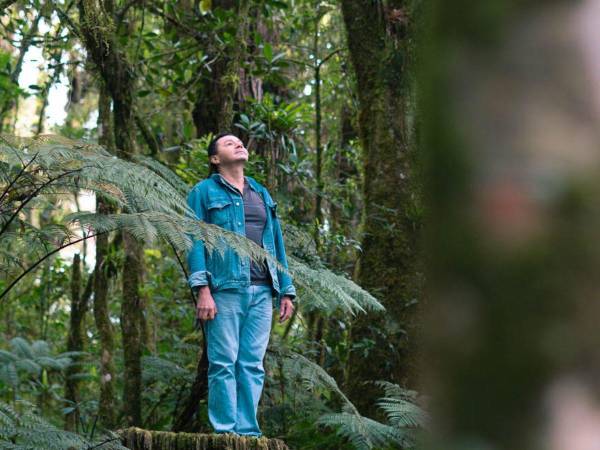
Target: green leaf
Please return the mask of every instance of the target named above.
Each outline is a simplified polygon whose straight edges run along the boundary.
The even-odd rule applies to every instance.
[[[273,51],[272,47],[270,43],[265,43],[263,49],[263,53],[265,57],[268,61],[271,61],[273,57]]]

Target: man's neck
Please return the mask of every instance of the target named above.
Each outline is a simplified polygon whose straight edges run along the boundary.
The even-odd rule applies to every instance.
[[[219,172],[224,179],[237,188],[241,192],[243,192],[244,184],[245,180],[244,175],[244,165],[233,165],[231,166],[221,166]]]

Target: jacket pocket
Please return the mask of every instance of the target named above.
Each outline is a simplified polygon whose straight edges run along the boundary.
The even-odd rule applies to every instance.
[[[223,226],[228,224],[231,219],[231,205],[232,201],[227,198],[220,198],[209,201],[207,208],[210,223]]]

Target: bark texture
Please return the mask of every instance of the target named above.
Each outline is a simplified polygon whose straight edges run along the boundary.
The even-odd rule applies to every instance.
[[[359,136],[364,155],[364,205],[362,221],[362,251],[357,266],[355,276],[359,284],[376,295],[388,310],[384,314],[364,316],[357,320],[351,330],[354,347],[350,354],[347,370],[346,383],[350,395],[362,411],[368,412],[376,410],[372,400],[382,393],[372,385],[362,383],[367,380],[383,379],[405,385],[410,384],[415,361],[416,312],[420,293],[416,246],[417,238],[417,224],[413,213],[415,200],[411,149],[406,121],[407,113],[407,87],[406,47],[403,24],[397,21],[405,7],[401,1],[383,3],[366,0],[342,0],[342,9],[351,59],[356,75],[359,104]]]
[[[86,48],[113,101],[113,118],[115,145],[119,158],[128,159],[138,151],[135,138],[136,124],[134,110],[134,80],[135,72],[119,42],[112,1],[81,0],[78,4],[80,15],[80,28]],[[123,231],[123,239],[125,258],[122,277],[123,287],[122,296],[121,323],[124,355],[123,410],[127,423],[131,425],[141,424],[141,364],[142,342],[141,338],[142,308],[139,289],[142,275],[142,266],[143,246],[129,232]]]
[[[87,309],[88,302],[91,295],[93,274],[89,278],[83,293],[81,293],[81,285],[82,281],[81,272],[81,259],[79,254],[75,254],[73,259],[71,285],[71,300],[70,323],[67,345],[67,351],[72,352],[79,352],[84,350],[84,338],[83,323]],[[72,356],[73,363],[67,370],[66,374],[65,393],[65,397],[69,402],[69,406],[74,407],[72,411],[65,416],[65,428],[72,431],[76,431],[79,421],[79,411],[78,404],[80,400],[79,387],[79,382],[75,376],[79,371],[78,363],[81,358],[77,356]]]

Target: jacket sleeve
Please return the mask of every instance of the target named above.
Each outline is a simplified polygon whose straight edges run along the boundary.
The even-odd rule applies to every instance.
[[[210,274],[206,268],[206,255],[204,242],[198,239],[192,238],[193,244],[187,256],[187,260],[189,272],[188,283],[191,288],[195,288],[201,286],[210,284],[208,280]],[[187,199],[187,204],[195,214],[197,219],[205,220],[206,216],[205,210],[199,190],[195,186],[189,193]]]
[[[278,262],[287,269],[288,267],[286,252],[281,227],[276,213],[273,219],[273,229],[275,249]],[[292,277],[288,273],[278,270],[277,273],[279,281],[280,291],[277,301],[277,305],[279,305],[282,297],[286,295],[294,299],[296,298],[296,289],[293,283]]]

